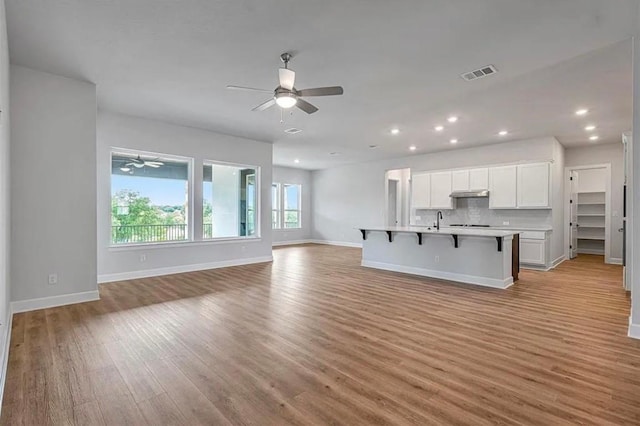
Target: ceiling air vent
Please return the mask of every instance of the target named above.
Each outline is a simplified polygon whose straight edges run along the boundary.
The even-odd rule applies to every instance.
[[[489,76],[494,74],[498,72],[496,68],[492,65],[488,65],[479,69],[461,74],[462,78],[467,81],[471,81]]]
[[[290,134],[296,134],[302,132],[302,130],[297,128],[291,128],[284,130],[285,133]]]

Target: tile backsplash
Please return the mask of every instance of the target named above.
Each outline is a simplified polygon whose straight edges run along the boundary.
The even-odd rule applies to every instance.
[[[456,208],[453,210],[443,210],[443,222],[444,226],[451,224],[478,224],[496,226],[506,226],[504,222],[509,222],[508,226],[521,227],[535,227],[552,226],[552,213],[551,209],[496,210],[489,209],[489,198],[464,198],[456,200]],[[435,220],[436,215],[436,211],[432,210],[418,210],[413,214],[420,219],[413,218],[412,224],[431,226]]]

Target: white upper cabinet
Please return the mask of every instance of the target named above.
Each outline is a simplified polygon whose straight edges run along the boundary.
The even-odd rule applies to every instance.
[[[489,169],[489,207],[493,209],[498,209],[517,208],[517,166],[513,165],[514,166],[493,167]]]
[[[421,173],[414,174],[412,178],[412,209],[455,209],[455,200],[449,196],[453,191],[470,191],[489,190],[489,209],[546,209],[551,207],[550,194],[550,163],[536,163],[495,167]]]
[[[469,190],[485,190],[489,189],[489,168],[476,168],[468,171],[469,179]]]
[[[453,170],[452,173],[452,191],[468,191],[470,188],[470,170]]]
[[[549,163],[535,163],[533,164],[525,164],[517,166],[517,200],[519,208],[550,208],[550,192]]]
[[[416,174],[412,175],[411,188],[411,205],[413,209],[426,209],[430,208],[430,197],[431,183],[430,174],[426,173]]]
[[[431,173],[431,189],[430,193],[431,197],[431,209],[453,209],[453,202],[450,196],[452,189],[452,172],[450,171]]]

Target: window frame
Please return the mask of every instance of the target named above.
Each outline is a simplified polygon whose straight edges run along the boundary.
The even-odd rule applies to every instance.
[[[272,226],[273,231],[278,231],[299,230],[303,228],[302,213],[303,213],[302,204],[302,184],[298,183],[272,182],[272,185],[278,185],[278,199],[279,203],[278,210],[278,228],[273,228]],[[285,197],[284,195],[286,186],[294,186],[298,187],[298,209],[289,209],[285,210]],[[285,227],[285,213],[288,211],[294,211],[298,212],[298,226],[289,228]]]
[[[276,182],[272,182],[271,189],[272,208],[271,210],[272,214],[271,218],[272,230],[282,230],[282,207],[281,198],[282,200],[281,193],[281,184]],[[273,205],[273,192],[274,186],[276,189],[276,206]],[[276,222],[274,228],[273,213],[274,211],[277,217]]]
[[[109,148],[109,177],[108,230],[109,249],[123,249],[135,247],[143,247],[171,245],[180,245],[189,244],[194,242],[194,220],[195,216],[194,207],[194,158],[185,156],[148,151],[140,149],[124,148],[113,146]],[[188,167],[187,176],[187,182],[188,186],[187,195],[187,230],[188,238],[180,240],[141,242],[114,243],[111,236],[112,232],[111,226],[112,220],[112,212],[111,199],[113,195],[112,174],[112,166],[114,154],[131,155],[138,155],[148,157],[155,157],[172,161],[186,162]]]
[[[201,173],[200,185],[201,197],[199,204],[200,218],[201,227],[200,232],[199,242],[207,243],[231,241],[261,240],[261,185],[262,181],[261,176],[261,166],[238,163],[205,159],[202,162],[202,174],[204,171],[204,167],[216,165],[226,166],[230,166],[247,169],[253,169],[255,172],[255,191],[256,195],[254,217],[255,215],[255,230],[254,235],[240,236],[204,238],[204,195],[203,191],[204,179]]]

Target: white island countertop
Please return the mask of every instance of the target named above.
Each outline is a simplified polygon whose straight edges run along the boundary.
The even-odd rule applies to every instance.
[[[388,226],[384,227],[363,227],[358,229],[366,231],[375,231],[401,233],[411,233],[434,234],[468,236],[493,237],[506,237],[516,235],[521,233],[522,231],[486,228],[452,227],[441,227],[438,231],[435,227],[417,226]]]

